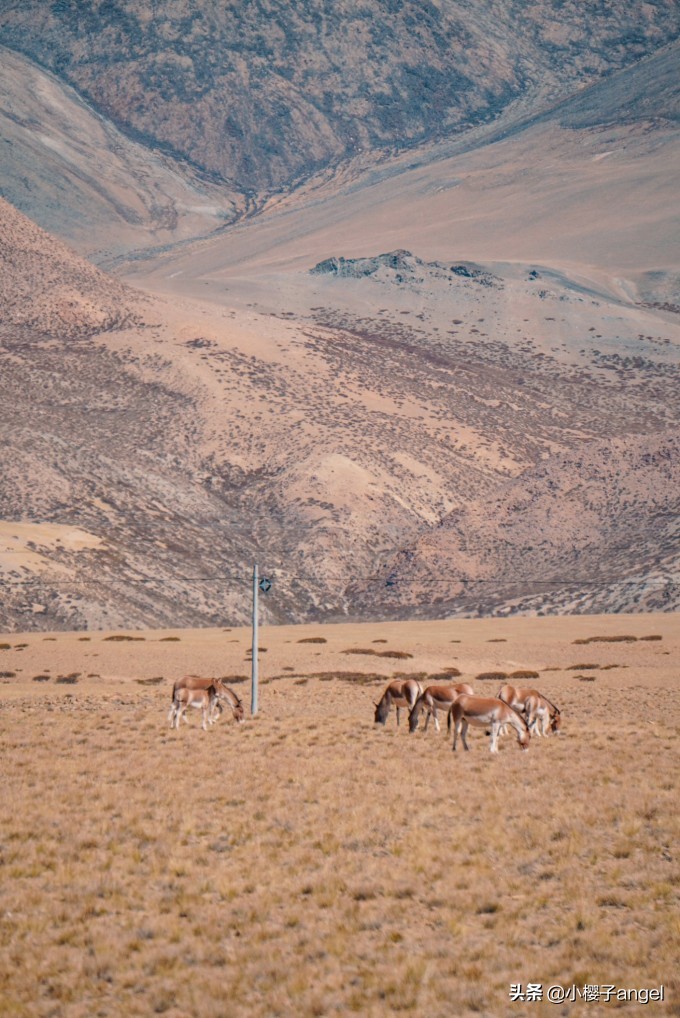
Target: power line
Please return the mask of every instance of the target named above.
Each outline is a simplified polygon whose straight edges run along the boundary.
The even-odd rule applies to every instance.
[[[487,584],[497,584],[505,586],[517,586],[592,585],[598,583],[667,583],[680,581],[680,573],[650,578],[630,576],[592,576],[587,577],[523,578],[512,581],[500,576],[476,578],[451,576],[438,571],[437,576],[424,581],[430,586],[444,581],[465,586],[471,586]],[[211,576],[186,576],[180,575],[149,578],[126,579],[111,577],[92,579],[76,579],[60,580],[41,575],[26,579],[0,578],[0,582],[8,586],[34,585],[38,583],[53,586],[73,587],[77,586],[121,584],[125,586],[141,586],[172,582],[220,582],[227,581],[244,584],[250,580],[249,574],[245,572],[239,575],[223,574]],[[370,576],[351,580],[353,584],[373,581],[388,588],[398,587],[396,583],[389,583],[382,577]],[[310,584],[310,577],[286,573],[286,579]],[[275,576],[279,571],[273,568],[269,573]]]

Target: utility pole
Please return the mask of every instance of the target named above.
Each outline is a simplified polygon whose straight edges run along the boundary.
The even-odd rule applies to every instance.
[[[253,570],[253,591],[252,614],[252,636],[251,691],[251,716],[256,715],[258,710],[258,567],[255,563]]]

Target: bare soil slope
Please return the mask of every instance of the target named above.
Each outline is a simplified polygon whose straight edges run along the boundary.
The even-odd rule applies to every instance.
[[[439,137],[494,118],[516,99],[539,103],[564,96],[646,56],[679,36],[678,6],[670,0],[622,7],[600,0],[585,8],[574,0],[535,0],[529,5],[518,0],[485,0],[473,6],[451,2],[432,4],[370,0],[356,7],[311,0],[292,4],[285,0],[264,0],[245,9],[241,4],[200,0],[158,3],[151,8],[137,0],[85,9],[64,4],[45,5],[38,0],[13,0],[4,4],[0,19],[4,43],[58,74],[124,130],[250,192],[285,186],[317,169],[364,151],[370,163],[379,154]]]
[[[167,154],[154,151],[125,135],[65,83],[24,56],[0,46],[0,170],[3,197],[45,229],[98,263],[138,248],[165,244],[204,234],[237,217],[245,205],[241,193],[223,183],[218,186]]]
[[[678,229],[672,164],[678,156],[676,46],[670,46],[551,111],[488,127],[362,171],[355,162],[327,172],[208,239],[116,261],[118,273],[148,295],[133,319],[119,283],[79,268],[68,286],[56,270],[52,243],[8,236],[5,260],[7,315],[2,382],[7,456],[2,485],[4,618],[9,628],[159,625],[245,621],[249,610],[247,580],[254,559],[276,580],[265,610],[273,621],[340,618],[374,610],[419,615],[459,612],[638,610],[678,606],[676,535],[678,394]],[[106,242],[111,252],[130,239],[123,224]],[[57,544],[52,527],[76,528],[73,542]],[[90,314],[94,292],[105,310]]]

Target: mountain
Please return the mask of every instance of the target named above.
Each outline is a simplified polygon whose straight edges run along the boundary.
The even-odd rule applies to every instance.
[[[674,0],[660,0],[642,5],[615,5],[603,0],[583,5],[574,0],[481,0],[473,5],[452,0],[368,0],[349,7],[321,0],[259,0],[247,4],[209,0],[161,0],[151,6],[135,0],[89,6],[66,0],[6,0],[0,13],[3,44],[57,75],[128,136],[167,153],[250,194],[284,188],[326,166],[362,153],[369,164],[384,154],[430,141],[497,118],[511,103],[552,103],[672,42],[680,33],[680,13]]]
[[[207,128],[201,118],[216,99],[209,89],[179,103],[175,63],[164,58],[201,34],[201,19],[183,20],[183,6],[103,5],[76,20],[76,5],[4,5],[3,84],[1,163],[6,201],[0,207],[0,424],[6,456],[0,481],[0,569],[5,589],[0,619],[9,630],[215,625],[248,620],[252,562],[275,581],[261,608],[267,622],[356,617],[677,609],[678,400],[680,283],[676,185],[670,170],[679,157],[677,42],[669,41],[675,6],[658,4],[624,15],[594,5],[588,33],[576,5],[479,4],[470,37],[496,57],[502,77],[474,84],[466,126],[444,96],[435,128],[427,102],[417,131],[407,89],[392,138],[366,95],[363,151],[350,150],[329,117],[318,150],[312,115],[290,152],[266,165],[267,105],[249,120],[250,140],[218,152],[221,126],[190,155],[181,146]],[[411,61],[435,24],[445,24],[452,54],[469,7],[444,3],[430,10],[402,60]],[[357,68],[340,46],[336,85],[352,117],[351,91],[372,72],[371,88],[390,74],[388,63]],[[333,8],[309,87],[321,88],[327,53],[359,18]],[[136,117],[155,111],[147,129],[123,119],[122,110],[153,49],[159,74],[140,95]],[[303,8],[252,6],[247,34],[261,13],[263,46],[279,38],[277,17],[300,18]],[[251,76],[233,102],[253,102],[270,74],[252,48],[239,66]],[[534,71],[494,107],[490,95],[521,58]],[[392,39],[381,8],[368,6],[376,40]],[[293,32],[291,83],[303,80],[303,62]],[[211,25],[216,40],[235,8],[219,7]],[[394,6],[394,39],[401,33],[409,5]],[[260,160],[246,182],[238,159]],[[616,27],[619,41],[595,57]],[[122,51],[137,38],[134,62]]]
[[[438,526],[399,552],[370,584],[357,584],[350,592],[359,613],[376,617],[443,616],[450,614],[536,614],[679,610],[677,579],[680,562],[680,521],[678,499],[680,488],[680,443],[675,432],[659,435],[590,442],[572,453],[556,456],[497,488],[492,499],[478,499],[447,515]]]
[[[217,186],[165,153],[153,151],[121,132],[63,81],[21,55],[0,46],[0,189],[3,197],[46,230],[57,235],[92,260],[100,262],[140,248],[178,242],[211,231],[239,217],[246,207],[241,194],[223,185]]]
[[[0,319],[4,336],[9,337],[28,332],[44,335],[58,335],[63,342],[89,335],[95,332],[120,328],[135,321],[133,307],[137,297],[128,287],[108,276],[41,229],[6,201],[0,198]]]

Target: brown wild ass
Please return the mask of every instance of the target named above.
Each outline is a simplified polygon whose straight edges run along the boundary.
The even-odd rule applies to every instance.
[[[490,729],[490,752],[498,753],[497,742],[498,735],[502,726],[509,725],[515,729],[521,749],[526,750],[531,739],[527,723],[520,713],[500,699],[461,694],[452,704],[449,710],[447,721],[447,728],[449,733],[453,722],[454,729],[453,750],[457,749],[457,739],[460,732],[465,751],[469,749],[466,738],[468,725]]]
[[[213,724],[216,719],[215,714],[223,711],[223,701],[230,707],[234,718],[238,723],[242,723],[244,719],[244,709],[241,701],[237,694],[220,679],[203,678],[191,675],[187,675],[177,681],[173,687],[173,705],[170,710],[169,719],[172,727],[172,720],[176,690],[183,689],[201,691],[213,686],[215,690],[215,695],[210,708],[209,723]],[[186,711],[182,712],[186,720]]]
[[[534,692],[525,698],[525,714],[528,726],[531,732],[538,735],[560,734],[561,718],[560,710],[541,694]]]
[[[531,731],[539,735],[546,735],[550,732],[558,733],[561,723],[560,710],[536,689],[525,687],[516,687],[509,684],[504,684],[496,696],[515,709],[525,715]],[[538,731],[538,721],[540,717],[542,730]]]
[[[400,721],[400,707],[407,707],[411,710],[422,691],[422,687],[418,681],[414,679],[396,680],[390,683],[385,690],[380,701],[374,705],[375,709],[374,723],[385,724],[392,704],[396,706],[397,726]]]
[[[437,708],[447,712],[451,705],[458,696],[464,693],[472,696],[473,688],[468,683],[458,683],[436,686],[428,686],[418,697],[409,715],[409,731],[412,733],[416,731],[422,710],[426,709],[426,717],[424,731],[426,731],[432,715],[436,731],[440,732],[440,726],[437,716]]]
[[[189,706],[202,710],[202,730],[207,730],[207,720],[211,725],[214,720],[213,716],[215,705],[217,701],[217,692],[214,683],[206,687],[198,689],[177,686],[173,687],[173,698],[169,715],[170,727],[178,729],[181,716],[184,715],[186,720],[186,711]]]

